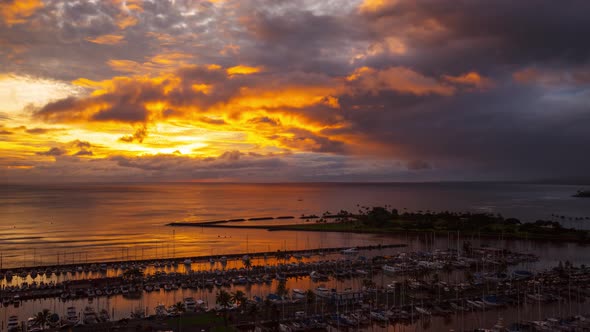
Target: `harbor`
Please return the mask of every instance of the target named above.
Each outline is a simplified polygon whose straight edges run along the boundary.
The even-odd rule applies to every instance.
[[[127,323],[131,318],[140,322],[167,319],[178,316],[228,312],[232,318],[232,325],[243,330],[278,328],[296,330],[377,326],[422,324],[426,321],[504,311],[511,307],[538,307],[538,316],[549,308],[558,307],[554,313],[567,314],[581,313],[585,308],[585,299],[590,293],[586,286],[590,278],[590,269],[568,265],[534,273],[523,268],[538,261],[538,256],[490,247],[485,247],[424,251],[407,251],[406,246],[393,244],[362,247],[313,249],[309,250],[251,254],[246,253],[211,257],[186,257],[174,259],[81,264],[77,266],[47,267],[19,271],[16,275],[3,270],[2,304],[5,315],[16,316],[8,313],[26,312],[30,306],[51,308],[60,318],[53,326],[59,327],[72,326],[76,329]],[[244,314],[254,306],[267,313],[252,321],[252,317]],[[226,303],[218,299],[221,293],[234,294]],[[60,282],[47,281],[58,273],[64,280]],[[270,308],[279,312],[278,317],[269,313]]]

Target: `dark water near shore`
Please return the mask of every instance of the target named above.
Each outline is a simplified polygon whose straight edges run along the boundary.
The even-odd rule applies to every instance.
[[[369,206],[389,204],[401,210],[437,210],[493,212],[530,221],[538,219],[552,219],[552,214],[565,215],[566,219],[558,219],[567,226],[587,228],[590,220],[575,222],[575,218],[590,217],[590,201],[570,196],[581,187],[552,185],[475,183],[459,184],[212,184],[173,183],[169,184],[106,184],[94,185],[0,186],[0,247],[4,267],[17,267],[38,264],[73,263],[87,261],[142,257],[168,257],[186,255],[217,255],[236,252],[352,245],[375,242],[374,235],[299,233],[234,230],[174,229],[163,226],[170,221],[201,221],[238,218],[311,214],[320,214],[326,211],[335,212],[344,209],[351,211],[358,210],[357,204]]]

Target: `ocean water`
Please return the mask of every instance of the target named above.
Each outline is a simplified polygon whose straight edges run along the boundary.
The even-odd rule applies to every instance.
[[[166,227],[167,223],[174,221],[203,221],[242,218],[311,214],[320,214],[327,211],[334,213],[342,209],[355,212],[361,206],[390,205],[401,210],[426,210],[475,211],[497,213],[527,221],[544,219],[560,220],[565,226],[587,228],[590,221],[578,219],[590,217],[590,200],[570,197],[580,186],[474,183],[412,184],[231,184],[164,183],[160,184],[101,184],[24,186],[0,185],[0,254],[4,268],[48,264],[56,264],[136,258],[155,258],[226,254],[284,249],[302,249],[314,247],[334,247],[402,241],[376,235],[300,232],[268,232],[264,230],[244,230]],[[557,219],[552,214],[566,217]],[[303,222],[297,218],[292,222]]]

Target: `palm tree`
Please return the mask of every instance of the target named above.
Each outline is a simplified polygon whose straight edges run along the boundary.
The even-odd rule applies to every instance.
[[[224,322],[226,326],[227,324],[227,310],[231,304],[232,296],[226,291],[222,289],[217,293],[216,298],[216,302],[222,309],[224,313],[223,318],[224,316]]]
[[[39,326],[42,330],[44,330],[49,321],[50,312],[49,309],[43,309],[43,311],[38,312],[35,316],[35,320],[34,322],[35,326]]]
[[[242,309],[246,303],[246,297],[244,292],[240,290],[238,290],[232,294],[231,295],[231,300],[238,304]]]
[[[277,288],[276,292],[278,296],[282,298],[284,296],[288,294],[289,290],[290,289],[286,288],[286,281],[284,280],[280,280],[277,286]]]
[[[251,258],[248,258],[243,261],[244,268],[245,267],[248,271],[252,267],[252,263],[250,259]]]
[[[178,330],[181,331],[181,323],[182,315],[185,310],[185,306],[183,302],[178,302],[173,306],[175,311],[179,314],[178,323]]]

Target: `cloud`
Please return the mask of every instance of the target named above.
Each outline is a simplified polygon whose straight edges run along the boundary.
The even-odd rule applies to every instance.
[[[95,37],[87,37],[86,40],[93,43],[107,45],[116,45],[121,43],[124,42],[125,37],[123,35],[105,34],[106,35],[102,35]]]
[[[67,153],[66,151],[57,147],[52,147],[54,148],[51,148],[47,151],[41,152],[37,152],[37,155],[46,156],[52,156],[54,157],[61,156]]]
[[[146,127],[141,127],[136,130],[133,135],[124,136],[118,139],[123,142],[130,143],[135,142],[142,143],[146,136],[148,135]]]
[[[418,95],[439,94],[437,95],[450,96],[455,92],[455,88],[440,82],[432,78],[426,77],[410,69],[401,67],[393,67],[382,70],[378,70],[367,67],[363,67],[356,70],[352,75],[348,76],[347,80],[353,83],[362,90],[375,94],[387,90]]]
[[[43,4],[41,0],[4,0],[0,8],[0,16],[3,24],[11,28],[13,25],[25,23],[29,17],[33,15],[37,10],[43,7]]]
[[[476,72],[472,71],[458,76],[446,75],[442,76],[446,81],[457,84],[471,86],[480,89],[485,89],[493,87],[493,83],[490,79],[483,77]]]
[[[74,156],[92,156],[93,154],[93,152],[89,150],[85,150],[83,149],[79,151],[74,154]]]
[[[584,174],[590,165],[587,155],[580,149],[590,138],[583,124],[588,122],[587,101],[590,95],[590,46],[579,39],[590,31],[589,3],[575,0],[568,6],[549,0],[532,1],[488,0],[483,1],[421,0],[310,1],[230,0],[216,2],[156,1],[117,1],[67,2],[56,0],[43,2],[24,1],[28,10],[13,11],[22,2],[6,1],[0,10],[4,29],[0,29],[0,118],[9,134],[0,145],[0,155],[11,160],[1,165],[33,167],[10,170],[22,174],[74,174],[78,177],[111,174],[126,179],[135,171],[150,179],[177,178],[160,166],[177,170],[178,178],[252,178],[300,179],[509,179]],[[44,158],[47,150],[56,147],[64,151],[60,158]],[[71,141],[82,137],[89,146],[78,146]],[[48,131],[51,126],[42,122],[58,124],[61,131]],[[273,162],[281,165],[275,173],[271,168]],[[209,164],[228,171],[216,172]]]

